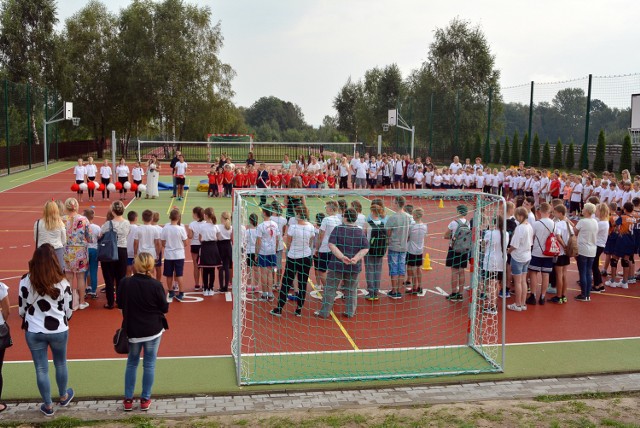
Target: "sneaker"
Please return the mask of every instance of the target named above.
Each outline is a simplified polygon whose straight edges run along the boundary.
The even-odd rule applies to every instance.
[[[503,293],[503,292],[501,289],[498,294],[500,298],[510,298],[511,296],[511,292],[510,294],[509,290],[505,290],[507,291]]]
[[[585,296],[581,294],[575,297],[575,300],[579,301],[584,302],[590,301],[590,298]]]
[[[544,305],[545,303],[545,297],[543,296],[541,296],[538,302],[539,305]]]
[[[483,309],[483,313],[488,314],[494,315],[498,314],[496,307],[490,306],[492,307],[487,307]]]
[[[199,291],[201,289],[201,285],[197,284],[195,286],[195,291]]]
[[[507,309],[508,309],[512,311],[522,311],[522,308],[514,303],[509,305],[508,304]]]
[[[281,309],[280,309],[275,308],[270,311],[270,314],[277,317],[281,317],[282,315]]]
[[[616,280],[612,278],[612,279],[606,281],[605,284],[605,285],[609,287],[614,288],[618,287],[618,282],[614,281]]]
[[[151,400],[149,399],[140,398],[140,410],[142,411],[146,411],[150,408],[151,402]]]
[[[520,307],[522,311],[526,311],[528,308],[526,304],[521,306]]]
[[[567,303],[568,301],[567,297],[566,296],[562,296],[562,299],[563,303]]]
[[[126,412],[132,411],[133,407],[133,400],[131,399],[124,399],[123,402],[123,410]]]
[[[169,303],[173,302],[173,301],[175,294],[173,291],[170,291],[167,295],[167,302]]]
[[[301,308],[297,308],[294,313],[295,316],[298,317],[302,317],[302,312]]]
[[[178,302],[183,302],[184,298],[184,294],[183,292],[179,292],[178,294],[174,296],[175,300],[180,301]]]
[[[450,293],[446,298],[446,300],[452,301],[456,301],[459,293]]]
[[[618,283],[617,287],[624,289],[628,289],[628,283],[631,283],[629,282],[621,281],[623,282]]]
[[[80,303],[78,307],[79,310],[83,310],[89,307],[89,303],[85,302],[81,303]]]
[[[59,405],[62,407],[67,407],[73,399],[74,397],[74,391],[72,388],[68,388],[66,392],[66,396],[68,396],[63,400],[62,398],[59,402]]]
[[[592,287],[591,292],[594,293],[601,293],[605,292],[606,288],[603,286],[599,286],[601,287]]]
[[[557,294],[557,288],[555,287],[549,286],[547,289],[546,293],[551,294]]]
[[[40,410],[46,417],[50,417],[54,416],[55,412],[53,405],[51,408],[47,408],[45,404],[44,403],[40,406]]]
[[[422,288],[418,287],[420,288],[418,288],[412,292],[412,294],[417,295],[421,294],[423,292]]]
[[[562,304],[563,303],[563,299],[562,298],[558,296],[555,296],[550,299],[551,304],[552,303],[558,304]]]
[[[314,316],[322,319],[326,319],[329,317],[325,316],[322,316],[320,312],[321,311],[315,311],[314,314]]]
[[[259,299],[259,301],[264,302],[269,301],[269,297],[267,293],[262,293]]]
[[[369,293],[365,298],[366,300],[371,301],[375,301],[379,300],[377,293]]]
[[[462,293],[454,293],[456,294],[455,299],[455,301],[460,302],[464,300],[464,297]]]
[[[536,298],[534,294],[530,294],[528,298],[527,298],[525,303],[528,305],[536,305],[537,301],[536,302]]]
[[[402,294],[399,292],[394,292],[392,291],[387,294],[388,297],[394,299],[400,299],[402,298]]]
[[[637,278],[633,277],[629,279],[628,279],[627,283],[630,284],[634,284],[636,283],[636,279]]]

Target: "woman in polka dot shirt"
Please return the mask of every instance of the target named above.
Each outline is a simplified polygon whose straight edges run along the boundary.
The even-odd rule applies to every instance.
[[[44,244],[35,250],[33,257],[29,262],[29,273],[20,280],[18,303],[20,316],[24,318],[26,329],[26,342],[31,352],[36,370],[37,385],[44,402],[39,410],[46,416],[53,416],[55,411],[51,397],[47,355],[48,348],[51,348],[56,374],[56,379],[60,398],[58,404],[62,406],[68,406],[74,395],[73,389],[67,387],[67,363],[66,359],[68,336],[68,321],[72,315],[72,297],[70,285],[63,273],[53,248],[50,244]]]

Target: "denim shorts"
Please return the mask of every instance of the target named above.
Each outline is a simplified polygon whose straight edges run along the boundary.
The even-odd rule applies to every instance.
[[[264,268],[272,268],[277,266],[276,262],[276,256],[275,254],[267,255],[260,255],[259,253],[258,258],[258,266]]]
[[[389,250],[388,253],[388,258],[389,272],[390,276],[404,276],[406,273],[406,253]]]
[[[512,258],[511,261],[511,266],[512,274],[515,275],[519,275],[527,273],[529,265],[529,261],[523,263],[519,262]]]

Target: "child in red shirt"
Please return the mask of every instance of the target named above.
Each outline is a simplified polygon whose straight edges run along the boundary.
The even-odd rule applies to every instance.
[[[316,172],[312,172],[310,175],[309,182],[309,188],[318,188],[318,182]]]
[[[234,182],[234,187],[237,188],[242,188],[244,187],[245,179],[245,175],[242,168],[239,168],[236,173],[235,175]]]
[[[222,194],[223,190],[224,176],[224,171],[221,167],[217,169],[216,178],[216,190],[213,194],[218,197]]]
[[[326,186],[326,182],[327,178],[324,172],[322,171],[320,171],[317,176],[318,188],[324,189]]]
[[[281,184],[281,176],[279,176],[275,169],[272,169],[271,173],[270,174],[270,178],[271,188],[280,188]]]
[[[258,174],[257,170],[255,169],[253,165],[249,167],[248,177],[249,179],[249,187],[255,188],[256,186]]]
[[[231,197],[232,189],[233,189],[234,173],[230,166],[226,165],[224,169],[223,177],[223,181],[224,193],[225,197]]]
[[[282,180],[283,187],[288,188],[292,176],[291,175],[290,171],[287,170],[285,174],[283,175]]]
[[[208,192],[207,196],[212,197],[217,196],[217,185],[216,181],[217,175],[213,166],[207,174],[209,187],[208,185]]]
[[[309,173],[303,173],[301,176],[302,184],[303,188],[308,188],[310,184],[310,176],[307,174]]]
[[[327,178],[328,187],[331,189],[335,189],[336,181],[336,176],[334,171],[329,172],[329,176]]]

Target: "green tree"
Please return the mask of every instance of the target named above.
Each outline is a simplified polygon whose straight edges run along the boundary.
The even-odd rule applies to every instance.
[[[553,160],[553,168],[556,169],[561,169],[564,167],[563,158],[563,147],[561,139],[559,138],[556,143],[554,155]]]
[[[530,153],[531,151],[529,137],[528,132],[525,132],[522,142],[520,160],[525,162],[526,166],[530,164]]]
[[[515,131],[512,141],[511,150],[510,164],[514,166],[515,166],[519,165],[520,157],[519,136],[517,131]]]
[[[598,142],[596,148],[595,159],[593,165],[593,172],[601,172],[605,170],[606,166],[605,156],[606,154],[606,143],[605,134],[603,129],[601,129],[598,136]]]
[[[632,150],[631,139],[628,133],[624,138],[622,146],[622,150],[621,154],[620,161],[619,171],[627,170],[631,171],[632,167]]]
[[[356,106],[359,91],[358,84],[351,81],[350,77],[334,99],[333,104],[334,109],[337,111],[337,129],[348,136],[349,141],[358,141],[358,136],[356,116]]]
[[[25,83],[42,88],[47,87],[52,81],[54,66],[54,60],[57,50],[55,27],[58,21],[56,14],[56,0],[4,0],[0,5],[0,64],[8,80],[18,83]],[[35,101],[32,105],[31,126],[35,143],[39,145],[38,130],[36,126]]]
[[[491,160],[491,148],[490,141],[488,140],[486,140],[484,145],[484,149],[483,156],[484,162],[488,164]]]
[[[463,153],[463,161],[466,159],[471,159],[472,157],[472,150],[471,143],[469,139],[466,139],[465,141]]]
[[[293,129],[302,129],[308,126],[304,120],[304,116],[300,107],[290,102],[281,100],[273,96],[268,97],[262,97],[245,110],[245,120],[250,126],[257,127],[264,123],[269,123],[273,121],[277,124],[278,129],[282,130]]]
[[[505,136],[505,138],[502,151],[501,163],[506,166],[510,166],[510,149],[509,140],[508,136]]]
[[[568,169],[573,169],[573,168],[575,164],[575,152],[574,143],[571,139],[566,155],[565,162],[565,167]]]
[[[581,149],[580,164],[580,168],[585,169],[589,169],[589,158],[588,147],[588,143],[585,141],[582,145]]]
[[[493,159],[493,163],[496,164],[500,164],[502,158],[501,145],[499,140],[496,140],[494,147]]]
[[[542,158],[540,164],[541,168],[549,168],[551,165],[551,160],[550,145],[548,140],[546,140],[545,145],[544,143],[542,154]]]
[[[539,167],[540,165],[541,150],[540,145],[539,137],[537,133],[535,135],[534,133],[534,138],[531,151],[531,162],[530,160],[531,165],[535,167]]]
[[[473,158],[474,160],[477,156],[478,157],[482,158],[482,144],[481,137],[479,133],[476,133],[475,138],[475,140],[473,148],[473,155],[471,160],[473,164]]]

